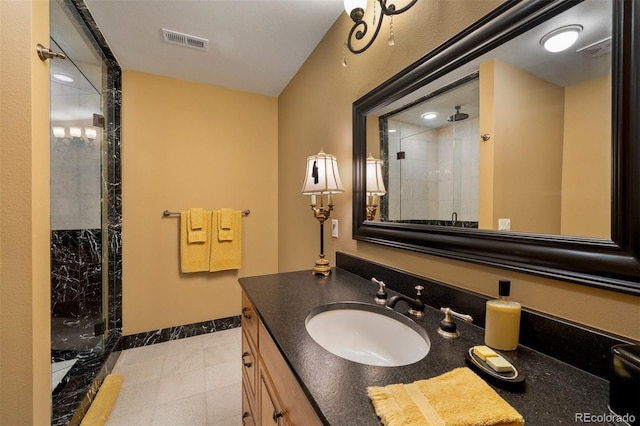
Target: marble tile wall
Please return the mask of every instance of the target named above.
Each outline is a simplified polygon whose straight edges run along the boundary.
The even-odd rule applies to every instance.
[[[73,319],[100,317],[102,298],[102,232],[98,229],[83,229],[79,230],[52,230],[51,235],[51,288],[52,296],[51,300],[53,317]]]

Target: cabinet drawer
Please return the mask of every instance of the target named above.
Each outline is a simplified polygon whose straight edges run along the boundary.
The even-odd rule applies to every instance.
[[[257,353],[250,340],[247,336],[245,331],[243,329],[242,336],[242,356],[243,382],[246,382],[246,390],[252,403],[254,403],[256,399],[255,398],[257,394],[256,389],[257,367],[258,358],[257,357]]]
[[[242,293],[242,299],[241,326],[243,330],[247,332],[248,336],[252,339],[252,343],[257,346],[258,340],[258,317],[251,303],[243,291]]]

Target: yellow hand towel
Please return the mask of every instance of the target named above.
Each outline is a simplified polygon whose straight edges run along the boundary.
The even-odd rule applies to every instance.
[[[234,210],[225,208],[218,211],[219,218],[218,219],[218,241],[229,241],[233,240],[233,222]]]
[[[524,421],[523,417],[478,376],[466,367],[461,367],[439,376],[409,384],[396,384],[383,387],[368,387],[367,391],[377,413],[385,426],[490,426],[494,425],[509,426],[522,425]]]
[[[190,210],[189,209],[191,221],[191,225],[190,229],[195,230],[202,229],[205,217],[205,211],[201,208],[192,208]]]
[[[201,231],[205,234],[205,242],[189,243],[188,239],[189,227],[188,221],[189,211],[185,212],[181,212],[180,245],[181,271],[185,273],[207,271],[209,270],[209,263],[211,243],[210,232],[211,216],[211,212],[205,211],[205,220]]]
[[[101,385],[95,398],[81,422],[80,426],[97,426],[105,424],[112,409],[116,401],[123,379],[123,375],[112,374],[108,374]]]
[[[206,211],[202,209],[190,209],[187,213],[187,242],[191,244],[192,243],[203,243],[207,241],[207,230],[203,226],[205,218],[208,218]],[[199,224],[194,226],[194,221]],[[197,225],[200,228],[196,228]],[[200,212],[195,211],[200,210]]]
[[[220,238],[212,238],[209,263],[209,271],[213,272],[223,270],[240,269],[241,265],[241,211],[232,211],[231,228],[233,232],[233,240],[220,240]],[[215,210],[211,216],[211,230],[219,229],[219,216]]]

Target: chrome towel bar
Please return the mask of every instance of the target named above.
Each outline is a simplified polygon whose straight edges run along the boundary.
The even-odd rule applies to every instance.
[[[167,217],[170,216],[179,216],[180,214],[180,212],[172,212],[168,210],[164,210],[163,212],[163,216]],[[241,212],[242,214],[242,216],[247,216],[250,214],[250,210],[248,209],[246,209]]]

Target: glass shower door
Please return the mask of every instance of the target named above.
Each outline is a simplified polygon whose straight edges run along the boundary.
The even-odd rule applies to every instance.
[[[103,146],[103,130],[101,121],[103,106],[102,91],[104,76],[104,63],[85,33],[74,24],[64,3],[51,1],[51,34],[50,47],[53,51],[64,53],[68,59],[53,59],[50,63],[51,100],[50,113],[51,135],[50,156],[51,222],[51,310],[52,392],[63,388],[65,375],[77,361],[104,350],[104,330],[105,318],[103,281],[106,265],[103,261],[103,161],[105,157]]]

